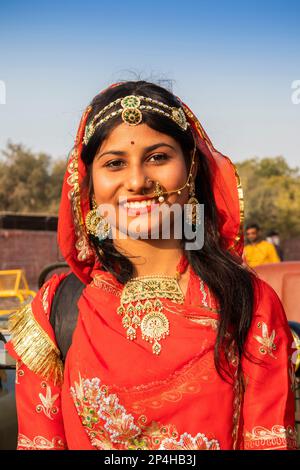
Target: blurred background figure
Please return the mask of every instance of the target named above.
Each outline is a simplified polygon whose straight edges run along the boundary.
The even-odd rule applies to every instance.
[[[284,259],[284,253],[280,243],[280,239],[279,232],[276,230],[272,230],[267,233],[266,239],[268,242],[273,244],[276,250],[277,254],[281,261],[285,260]]]
[[[275,246],[271,243],[267,241],[262,238],[259,225],[255,223],[246,226],[246,244],[244,248],[244,262],[248,264],[251,267],[272,263],[277,263],[281,261],[277,253]]]

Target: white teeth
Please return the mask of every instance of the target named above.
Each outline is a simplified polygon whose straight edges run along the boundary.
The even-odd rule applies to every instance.
[[[136,202],[128,202],[124,203],[124,207],[129,208],[142,208],[148,206],[150,206],[152,204],[152,200],[142,200],[144,201]]]

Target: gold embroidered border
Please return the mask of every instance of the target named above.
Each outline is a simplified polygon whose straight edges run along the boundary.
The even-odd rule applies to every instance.
[[[55,384],[62,383],[63,377],[63,365],[60,356],[60,351],[38,323],[34,317],[30,303],[22,308],[9,316],[8,324],[11,337],[12,343],[16,352],[23,362],[31,371],[40,375],[46,379],[51,378]]]
[[[54,436],[52,440],[50,440],[42,436],[34,436],[33,440],[22,434],[18,434],[18,449],[23,448],[21,449],[34,450],[62,450],[66,449],[66,445],[62,438],[58,436]]]
[[[243,227],[245,215],[244,206],[244,198],[243,191],[240,178],[236,167],[233,163],[229,160],[234,169],[237,186],[238,196],[239,201],[240,219],[240,223],[238,232],[234,240],[233,244],[229,248],[229,250],[233,250],[235,247],[239,242],[243,233]]]
[[[233,450],[236,450],[238,441],[239,433],[240,420],[241,408],[243,396],[242,379],[238,373],[238,369],[236,372],[234,388],[233,414],[233,427],[232,431],[233,445]]]
[[[89,244],[88,238],[85,229],[81,207],[80,202],[80,187],[79,183],[78,162],[78,149],[74,148],[70,156],[70,159],[68,163],[67,170],[70,176],[68,176],[67,181],[71,189],[70,189],[68,193],[68,197],[71,203],[73,214],[74,228],[77,239],[75,245],[78,252],[77,256],[79,261],[84,261],[90,258],[93,253]]]
[[[124,289],[119,289],[112,281],[105,279],[105,275],[98,273],[93,276],[93,281],[91,282],[91,286],[93,287],[100,288],[115,295],[119,297],[121,297],[122,291]]]
[[[73,213],[74,228],[76,236],[76,241],[75,246],[78,253],[77,257],[79,261],[85,261],[95,255],[89,243],[89,239],[86,230],[82,212],[78,165],[79,165],[80,151],[80,142],[81,138],[80,135],[83,130],[83,124],[85,121],[92,108],[91,106],[88,106],[82,116],[79,129],[76,136],[75,145],[70,155],[67,167],[67,171],[69,175],[67,178],[67,182],[70,187],[68,194],[68,197],[70,201]]]
[[[280,425],[273,425],[272,429],[269,429],[263,426],[255,426],[250,433],[248,430],[244,434],[244,444],[245,450],[250,449],[255,449],[263,448],[264,450],[271,449],[278,449],[282,448],[295,449],[297,448],[297,436],[296,429],[289,425],[285,428],[284,426]]]
[[[49,306],[48,299],[49,292],[50,286],[50,284],[46,285],[44,285],[42,289],[42,303],[44,311],[47,315]]]

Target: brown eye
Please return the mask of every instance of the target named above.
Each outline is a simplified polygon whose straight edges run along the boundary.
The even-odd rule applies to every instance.
[[[155,154],[150,157],[150,159],[155,158],[155,161],[160,162],[160,161],[164,161],[168,159],[168,156],[167,155],[163,153],[158,153],[160,154]],[[156,158],[159,157],[161,158]]]
[[[121,166],[117,164],[121,162],[122,163],[124,162],[121,160],[114,160],[112,161],[111,161],[104,165],[105,167],[112,168],[118,168]]]

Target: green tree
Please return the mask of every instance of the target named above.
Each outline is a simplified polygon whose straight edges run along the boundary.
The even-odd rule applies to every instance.
[[[0,163],[0,210],[4,211],[13,211],[23,213],[37,212],[56,213],[58,206],[65,163],[57,161],[51,166],[51,157],[44,153],[39,153],[35,154],[21,144],[16,144],[9,142],[6,149],[2,153],[2,157]]]
[[[53,165],[51,169],[50,177],[49,182],[49,194],[50,200],[49,209],[51,213],[58,213],[59,206],[64,175],[65,174],[67,162],[64,160],[56,160]]]
[[[252,158],[240,163],[236,164],[241,180],[242,186],[244,191],[245,211],[246,222],[258,222],[266,232],[271,229],[278,229],[283,238],[287,238],[300,235],[300,177],[298,168],[290,168],[285,160],[282,156],[272,158]]]

